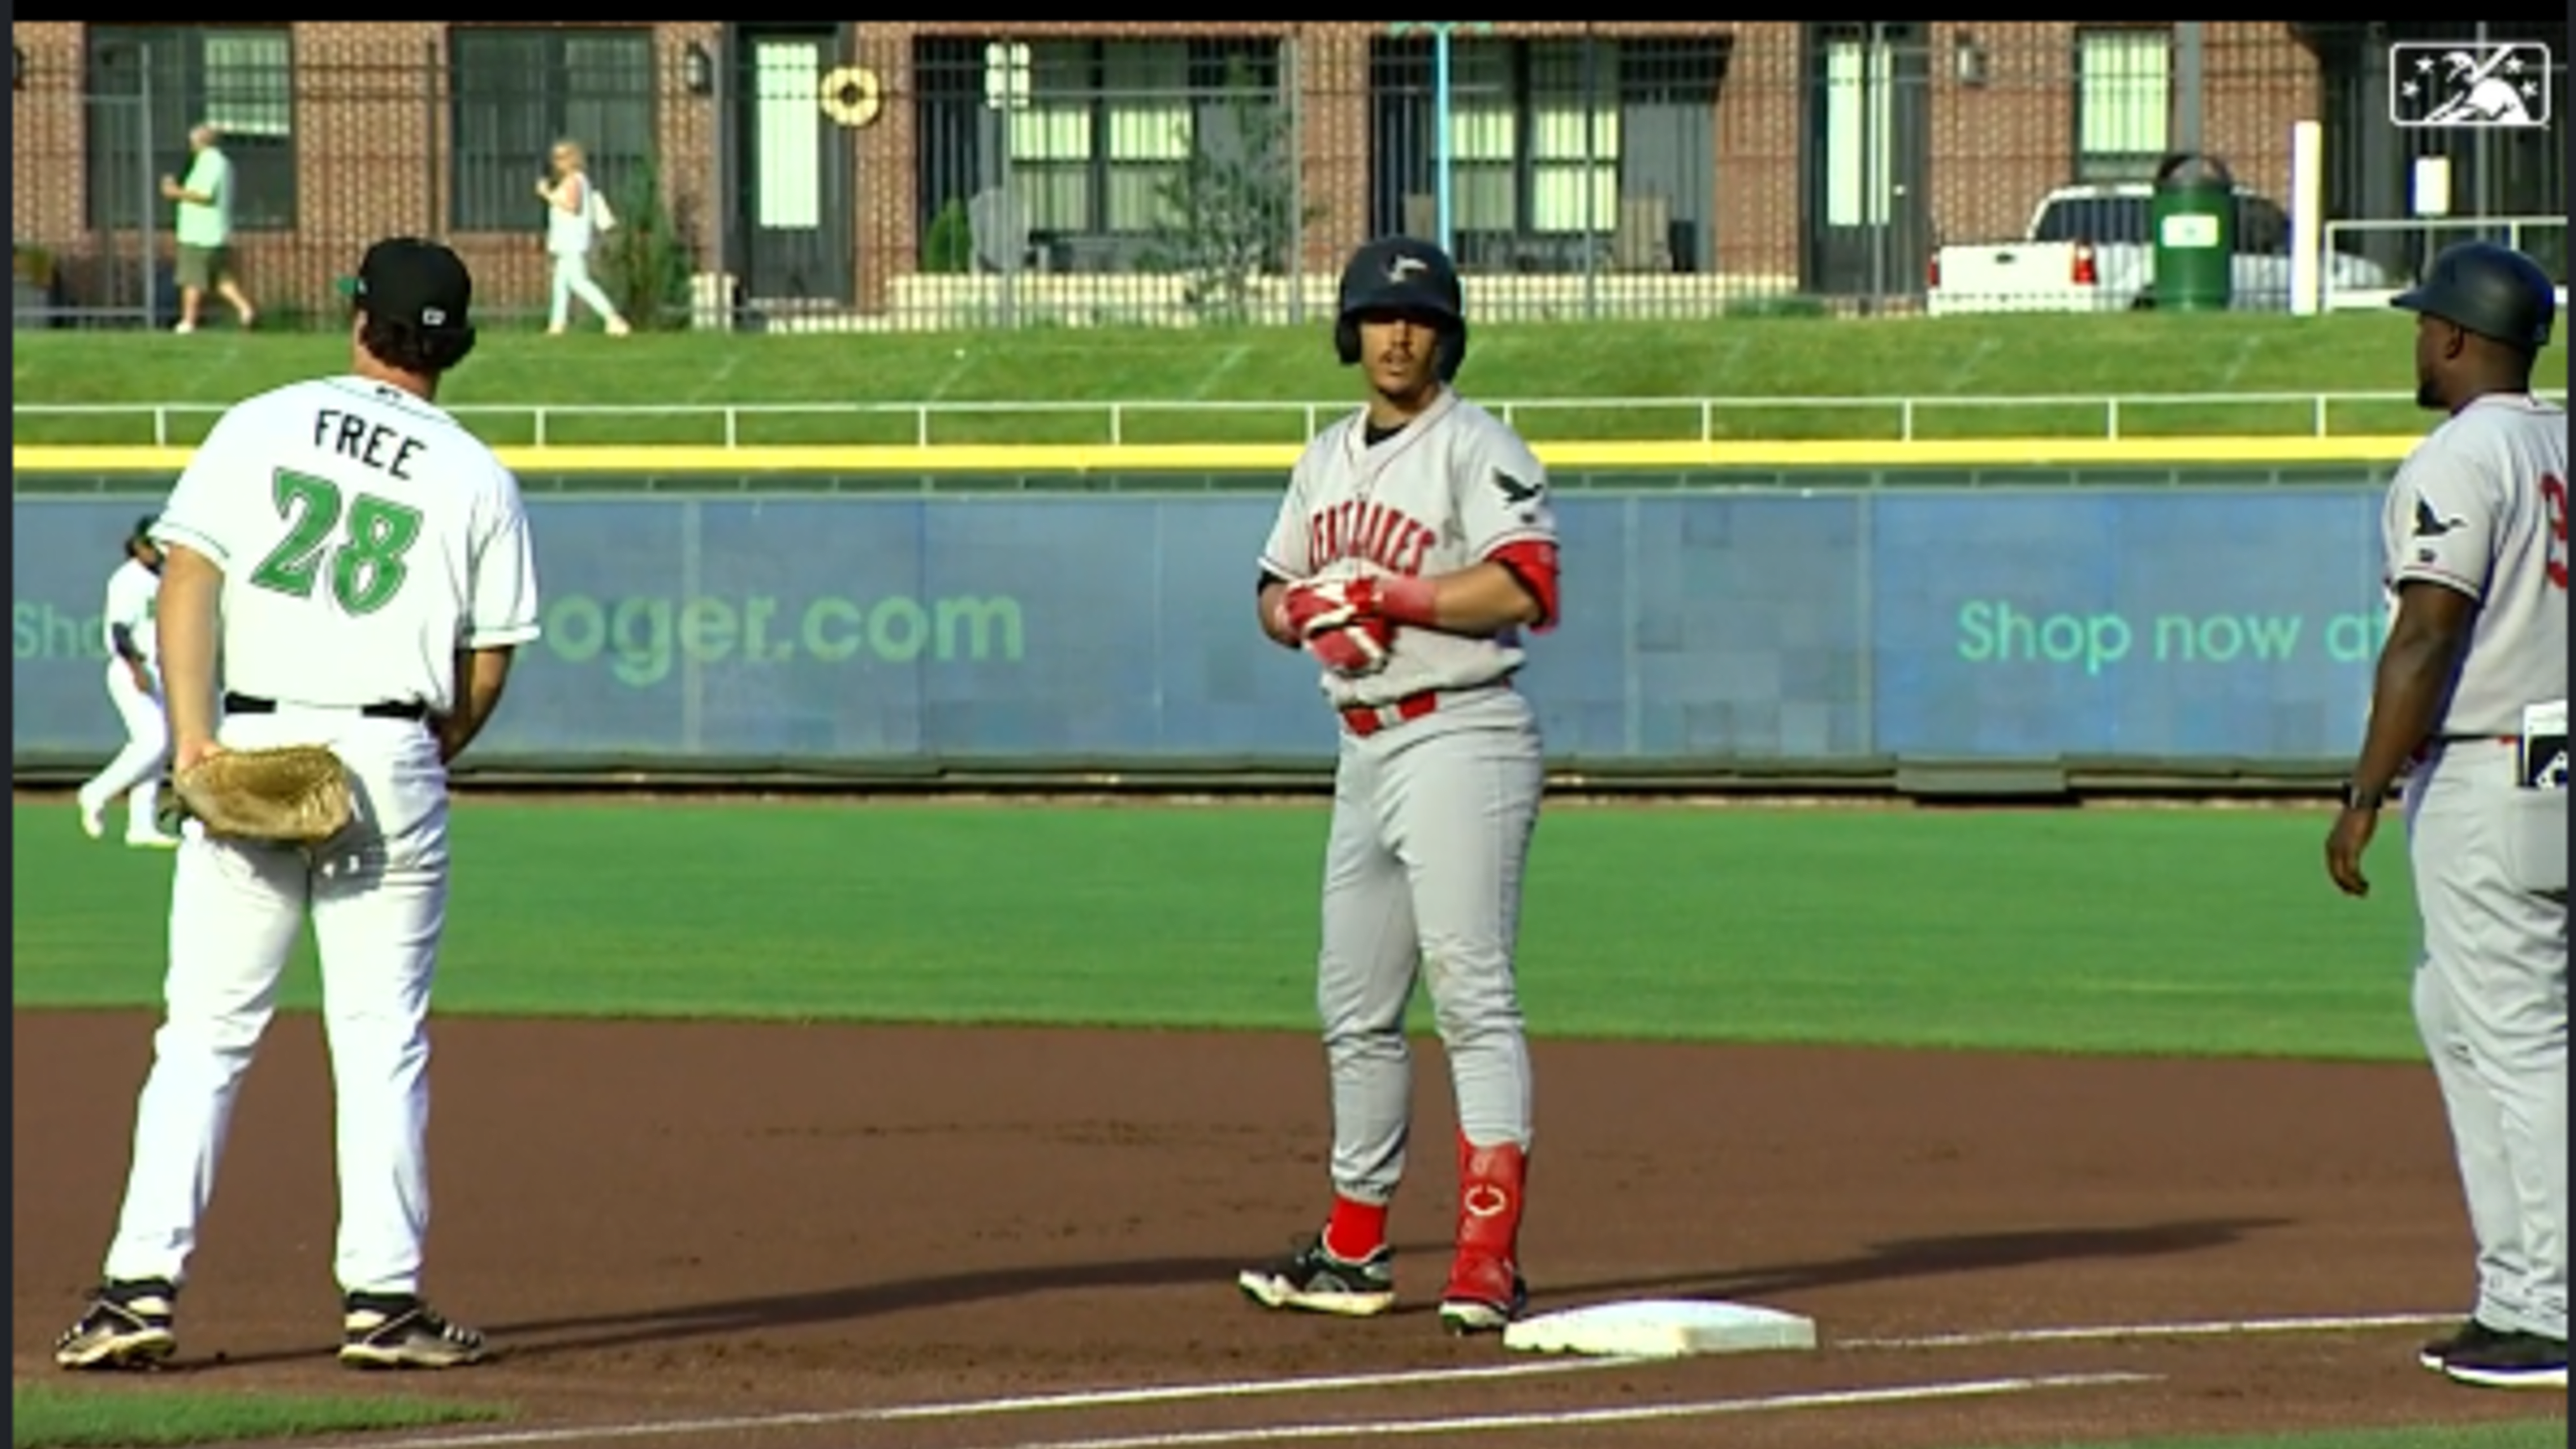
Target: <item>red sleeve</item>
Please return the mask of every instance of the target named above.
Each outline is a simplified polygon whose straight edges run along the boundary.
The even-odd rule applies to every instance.
[[[1538,605],[1541,616],[1533,627],[1538,632],[1548,631],[1558,623],[1558,547],[1553,541],[1525,539],[1501,545],[1488,555],[1488,561],[1499,563],[1508,570]]]

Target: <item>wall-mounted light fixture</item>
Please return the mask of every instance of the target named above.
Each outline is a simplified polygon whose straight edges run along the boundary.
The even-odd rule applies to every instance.
[[[1968,32],[1962,31],[1954,34],[1952,49],[1952,65],[1954,78],[1961,86],[1982,88],[1989,80],[1989,58],[1986,49]]]
[[[713,58],[703,44],[693,41],[688,44],[683,55],[682,77],[685,88],[691,95],[704,96],[712,94],[715,79]]]

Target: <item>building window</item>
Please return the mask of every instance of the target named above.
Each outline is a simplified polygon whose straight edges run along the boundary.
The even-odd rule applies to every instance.
[[[86,207],[89,226],[99,229],[132,229],[145,222],[163,232],[174,224],[173,204],[159,196],[160,177],[184,177],[189,164],[188,131],[201,122],[216,126],[234,174],[233,223],[237,231],[292,230],[297,217],[291,42],[286,26],[150,26],[94,24],[87,27]]]
[[[1515,82],[1513,45],[1460,41],[1452,44],[1449,144],[1451,168],[1451,224],[1453,232],[1509,232],[1518,226],[1520,191],[1518,184],[1520,98]]]
[[[1179,180],[1197,139],[1190,83],[1190,58],[1187,42],[1146,42],[1103,46],[1101,116],[1106,131],[1104,228],[1118,234],[1147,234],[1178,224],[1180,216],[1165,199]]]
[[[1545,41],[1523,44],[1463,43],[1453,47],[1451,133],[1453,232],[1524,233],[1538,235],[1587,234],[1607,230],[1617,218],[1620,120],[1615,87],[1599,84],[1587,68],[1604,49],[1578,41]]]
[[[2171,36],[2168,28],[2079,29],[2076,33],[2076,94],[2075,181],[2105,183],[2149,179],[2167,150],[2172,103],[2171,76]]]
[[[1199,43],[1177,40],[1014,42],[987,45],[988,93],[1005,98],[1011,187],[1024,203],[1026,224],[1035,233],[1144,236],[1177,222],[1166,199],[1198,141]]]
[[[1268,40],[1072,41],[974,41],[927,37],[915,43],[916,175],[925,234],[938,227],[940,214],[965,199],[977,257],[996,266],[1009,247],[987,245],[1001,193],[1007,187],[1015,227],[1040,249],[1031,264],[1080,270],[1124,269],[1147,241],[1182,223],[1169,200],[1199,150],[1229,144],[1234,81],[1265,89],[1276,84],[1278,45]]]
[[[1593,40],[1503,41],[1457,40],[1451,50],[1450,102],[1451,230],[1461,266],[1554,270],[1571,269],[1579,239],[1605,236],[1620,227],[1623,102],[1619,43]],[[1378,40],[1373,60],[1374,229],[1430,237],[1436,228],[1436,163],[1430,142],[1436,125],[1429,41]]]
[[[576,140],[585,150],[588,174],[601,190],[613,195],[654,158],[656,114],[651,31],[643,27],[451,26],[447,35],[451,117],[449,227],[456,231],[541,231],[546,224],[545,205],[535,194],[535,182],[547,172],[549,151],[558,139]]]
[[[1618,218],[1620,115],[1615,80],[1615,58],[1602,47],[1575,42],[1534,42],[1529,53],[1530,196],[1528,226],[1532,232],[1588,234],[1609,230]]]

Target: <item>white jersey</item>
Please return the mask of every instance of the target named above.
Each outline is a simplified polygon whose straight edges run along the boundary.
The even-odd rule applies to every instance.
[[[101,633],[102,642],[111,660],[121,657],[117,635],[123,631],[132,649],[141,655],[146,668],[157,663],[157,637],[154,614],[160,582],[158,572],[130,558],[112,573],[106,588]]]
[[[1364,409],[1321,431],[1299,458],[1260,564],[1266,575],[1299,582],[1344,566],[1416,576],[1454,572],[1494,558],[1518,545],[1556,545],[1556,528],[1542,465],[1515,431],[1446,388],[1429,408],[1396,433],[1370,444]],[[1399,629],[1385,667],[1358,679],[1323,670],[1320,687],[1336,706],[1385,705],[1426,690],[1459,690],[1503,681],[1525,657],[1517,630],[1482,639],[1420,628]]]
[[[2568,649],[2567,418],[2563,408],[2529,396],[2492,394],[2470,402],[2418,444],[2391,482],[2383,512],[2386,584],[2392,594],[2402,582],[2425,581],[2457,590],[2478,603],[2470,644],[2436,734],[2451,736],[2509,735],[2521,731],[2524,706],[2566,698]]]
[[[349,707],[416,700],[438,715],[456,708],[456,652],[521,644],[538,637],[538,592],[530,538],[517,481],[487,446],[435,405],[387,385],[352,376],[291,384],[246,400],[226,412],[189,462],[153,532],[156,539],[203,554],[223,571],[221,655],[225,690],[295,704]]]

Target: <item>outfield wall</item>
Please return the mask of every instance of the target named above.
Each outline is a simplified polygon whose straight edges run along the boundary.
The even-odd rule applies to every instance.
[[[2357,746],[2383,615],[2377,587],[2375,487],[1586,493],[1561,497],[1568,620],[1535,643],[1523,684],[1539,707],[1552,755],[1567,772],[1826,777],[1878,783],[1906,767],[1996,767],[2026,785],[2058,773],[2330,779]],[[548,629],[476,753],[485,770],[782,772],[917,780],[944,772],[1311,772],[1329,765],[1337,734],[1303,659],[1262,642],[1250,618],[1255,559],[1275,504],[1257,495],[532,498]],[[21,777],[101,761],[121,739],[101,682],[100,593],[134,499],[18,497],[13,506],[13,751]]]

